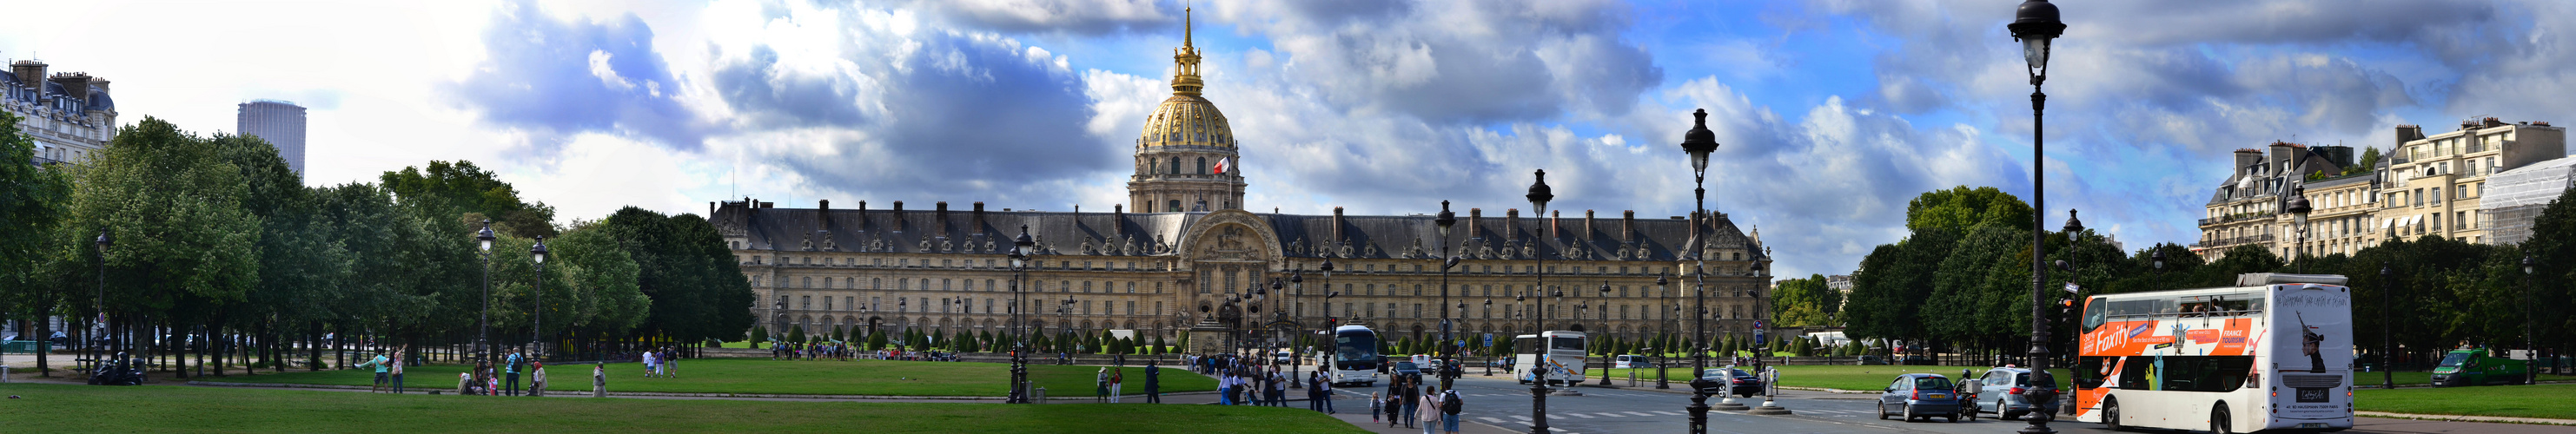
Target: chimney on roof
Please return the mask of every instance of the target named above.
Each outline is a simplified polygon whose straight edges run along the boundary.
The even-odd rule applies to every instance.
[[[1124,218],[1123,204],[1113,204],[1112,237],[1113,240],[1123,238]]]
[[[1635,233],[1634,229],[1635,211],[1626,209],[1623,213],[1620,238],[1623,243],[1633,242]]]
[[[1508,208],[1506,211],[1506,225],[1500,235],[1507,240],[1516,239],[1520,228],[1519,221],[1519,214],[1517,208]]]
[[[1562,238],[1561,231],[1561,210],[1556,211],[1551,211],[1549,216],[1543,216],[1547,219],[1548,227],[1548,235],[1552,240]]]
[[[943,237],[951,231],[948,216],[948,204],[944,201],[939,201],[935,203],[935,217],[938,223],[938,233]]]
[[[904,202],[900,200],[892,202],[892,211],[898,214],[898,215],[904,211]]]
[[[1481,208],[1471,208],[1468,219],[1467,236],[1472,239],[1482,239],[1479,230],[1479,223],[1481,219]]]
[[[983,228],[987,226],[985,218],[985,204],[979,201],[972,204],[972,225],[970,229],[976,234],[980,235],[984,233]]]
[[[17,85],[29,87],[36,93],[34,98],[41,99],[47,96],[43,94],[45,88],[42,84],[48,64],[40,60],[18,60],[11,65],[12,72],[18,80]]]
[[[831,223],[829,211],[830,211],[829,203],[828,199],[818,200],[817,217],[818,229],[827,231],[831,229],[830,225]]]
[[[717,203],[718,202],[712,201],[709,204],[709,210],[708,217],[712,219],[718,210]]]
[[[859,231],[863,232],[867,231],[869,226],[873,223],[869,215],[869,210],[867,202],[863,200],[858,203],[857,211],[858,215],[858,220],[860,224]]]
[[[764,202],[760,202],[759,207],[765,209],[774,208],[774,202],[762,201]]]
[[[1584,222],[1583,231],[1576,236],[1580,239],[1587,239],[1592,237],[1596,233],[1595,218],[1595,211],[1587,209],[1584,214]]]
[[[1333,216],[1331,220],[1332,227],[1330,234],[1332,238],[1331,242],[1338,243],[1343,242],[1344,208],[1339,206],[1333,207]]]
[[[2395,127],[2395,138],[2396,144],[2401,145],[2407,142],[2424,139],[2426,137],[2420,125],[2399,125]]]
[[[2240,149],[2234,152],[2235,162],[2234,173],[2239,177],[2252,176],[2256,175],[2253,169],[2259,166],[2263,160],[2261,151],[2250,149]]]
[[[2505,126],[2506,124],[2495,117],[2487,117],[2482,120],[2482,127],[2496,127]]]

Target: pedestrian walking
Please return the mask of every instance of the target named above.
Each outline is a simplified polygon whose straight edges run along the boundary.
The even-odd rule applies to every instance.
[[[1220,405],[1233,405],[1233,389],[1234,391],[1233,377],[1225,373],[1218,373],[1217,378],[1219,384],[1220,400]]]
[[[1303,380],[1307,383],[1306,394],[1310,411],[1322,412],[1322,404],[1325,391],[1319,382],[1320,373],[1310,373],[1307,379]]]
[[[505,371],[506,379],[505,384],[507,389],[502,393],[506,396],[518,396],[518,391],[521,365],[525,362],[521,350],[515,350],[506,357]]]
[[[385,389],[389,379],[388,368],[386,365],[387,358],[380,352],[368,360],[356,365],[362,367],[373,365],[374,371],[374,381],[371,387],[371,393],[378,393]]]
[[[1159,392],[1159,367],[1157,361],[1148,361],[1145,370],[1145,388],[1147,403],[1152,403],[1157,404],[1161,403]]]
[[[1109,391],[1110,375],[1106,367],[1100,369],[1096,375],[1095,386],[1095,402],[1105,402]]]
[[[1403,390],[1400,391],[1400,396],[1405,427],[1414,428],[1419,421],[1417,416],[1422,405],[1422,391],[1418,389],[1419,385],[1408,379]]]
[[[662,373],[664,378],[676,378],[676,360],[680,358],[680,353],[675,349],[666,349],[664,357],[660,358],[662,367]]]
[[[1378,392],[1371,392],[1369,399],[1369,404],[1370,414],[1373,423],[1380,421],[1380,415],[1382,412],[1384,404],[1383,399]]]
[[[1333,405],[1334,396],[1333,391],[1333,386],[1330,375],[1319,372],[1316,374],[1321,377],[1318,383],[1315,387],[1321,390],[1320,394],[1323,408],[1327,414],[1338,414]]]
[[[1123,368],[1113,370],[1109,378],[1108,393],[1108,398],[1110,403],[1121,403],[1120,397],[1122,393],[1121,388],[1123,381]]]
[[[606,375],[605,373],[604,362],[596,362],[593,375],[594,379],[593,389],[592,393],[594,398],[605,398],[605,393]]]
[[[1463,398],[1452,388],[1444,391],[1440,396],[1441,423],[1446,434],[1457,434],[1459,430],[1460,415],[1463,411]]]
[[[646,373],[646,378],[651,378],[656,376],[657,356],[653,351],[645,351],[640,355],[642,364]]]
[[[1423,403],[1419,407],[1419,412],[1414,415],[1419,421],[1424,434],[1436,434],[1435,430],[1442,419],[1442,411],[1437,404],[1436,385],[1426,385],[1422,390],[1417,400]]]
[[[1401,418],[1403,411],[1402,399],[1400,390],[1389,390],[1383,404],[1383,410],[1386,416],[1386,421],[1391,428],[1401,424]]]

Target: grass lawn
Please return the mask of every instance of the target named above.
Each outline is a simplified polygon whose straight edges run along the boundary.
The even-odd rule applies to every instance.
[[[2567,399],[2576,395],[2576,385],[2552,384],[2553,385],[2460,387],[2456,388],[2366,389],[2355,390],[2356,410],[2419,414],[2459,415],[2576,419],[2576,400]]]
[[[684,359],[678,366],[679,378],[644,378],[640,363],[609,363],[609,391],[622,392],[947,396],[1006,396],[1010,365],[997,363],[854,360],[848,362],[827,360],[714,359]],[[1030,375],[1037,386],[1046,388],[1049,397],[1095,396],[1092,388],[1098,366],[1029,365]],[[264,383],[319,384],[366,386],[372,382],[372,370],[340,370],[210,378],[209,381]],[[435,365],[407,368],[406,387],[452,389],[465,365]],[[1164,392],[1215,391],[1214,379],[1166,366],[1159,384]],[[589,365],[556,365],[547,367],[554,383],[548,390],[572,392],[590,390]],[[1142,393],[1143,373],[1141,365],[1126,367],[1124,393]]]
[[[9,432],[372,432],[817,432],[864,431],[878,433],[1042,432],[1047,433],[1362,433],[1367,432],[1322,414],[1300,409],[1239,406],[1114,404],[1056,404],[1042,405],[553,398],[500,398],[170,386],[111,387],[14,383],[0,385],[0,393],[24,397],[0,401],[0,414],[10,414],[5,426]]]

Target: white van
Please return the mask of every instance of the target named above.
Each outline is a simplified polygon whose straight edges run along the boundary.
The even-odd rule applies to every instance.
[[[1653,368],[1654,366],[1649,356],[1637,355],[1619,355],[1614,358],[1613,369],[1630,369]]]

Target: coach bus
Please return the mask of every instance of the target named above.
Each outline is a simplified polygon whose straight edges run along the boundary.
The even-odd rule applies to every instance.
[[[2271,430],[2320,432],[2346,430],[2355,424],[2350,376],[2353,364],[2350,295],[2344,276],[2255,273],[2241,275],[2235,287],[2110,294],[2091,297],[2084,302],[2075,383],[2076,420],[2118,428],[2138,427],[2212,431],[2219,433]]]
[[[1379,380],[1382,357],[1378,351],[1379,335],[1367,326],[1345,325],[1335,328],[1332,337],[1334,346],[1327,362],[1331,381],[1337,385],[1372,385]]]
[[[1576,384],[1584,382],[1587,351],[1588,335],[1582,332],[1568,331],[1543,331],[1535,335],[1520,335],[1515,337],[1513,369],[1520,383],[1525,384],[1542,381],[1549,385]]]

